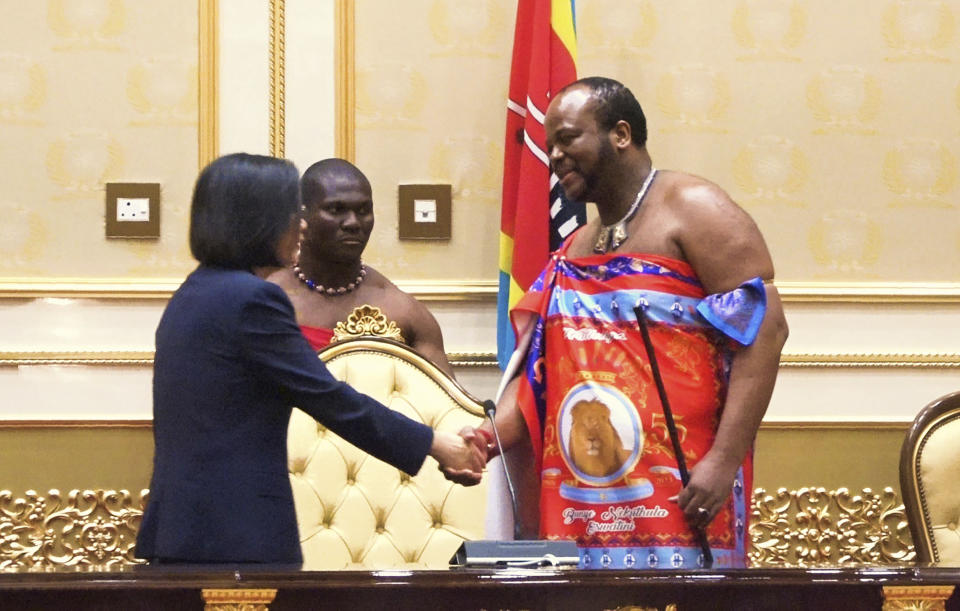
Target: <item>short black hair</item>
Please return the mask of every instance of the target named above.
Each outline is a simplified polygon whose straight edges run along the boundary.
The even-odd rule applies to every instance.
[[[632,141],[638,148],[645,146],[647,138],[647,130],[646,119],[641,106],[631,91],[621,83],[613,79],[593,76],[580,79],[564,87],[560,93],[579,86],[585,87],[591,90],[595,101],[593,110],[595,119],[600,128],[609,131],[622,119],[630,125],[632,134]]]
[[[220,157],[209,164],[198,177],[192,199],[190,223],[190,248],[193,255],[201,264],[232,269],[251,270],[256,267],[281,266],[276,250],[282,236],[289,229],[291,221],[299,212],[300,199],[297,168],[290,161],[266,156],[237,153]]]
[[[338,179],[343,180],[354,179],[370,188],[369,181],[362,171],[349,161],[339,158],[327,158],[313,164],[307,168],[300,180],[300,185],[302,202],[305,206],[309,206],[325,195],[324,183],[328,183],[331,179]]]

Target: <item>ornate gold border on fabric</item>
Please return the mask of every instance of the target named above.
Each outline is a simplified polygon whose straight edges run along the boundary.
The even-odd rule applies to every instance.
[[[219,44],[218,29],[219,0],[199,0],[199,56],[198,60],[199,82],[199,106],[198,159],[200,168],[204,167],[218,156],[219,121],[218,105],[219,107],[218,86],[219,69],[218,64]]]
[[[335,82],[336,97],[335,102],[335,156],[355,162],[355,0],[335,0]]]
[[[275,157],[283,158],[285,154],[285,6],[285,0],[270,0],[270,49],[269,54],[270,92],[270,154]]]
[[[468,410],[479,416],[483,416],[483,409],[480,401],[454,380],[445,374],[434,364],[400,343],[388,339],[366,338],[344,340],[330,345],[318,353],[320,358],[325,362],[329,362],[337,358],[353,352],[365,352],[384,353],[391,357],[404,361],[422,371],[458,403]]]

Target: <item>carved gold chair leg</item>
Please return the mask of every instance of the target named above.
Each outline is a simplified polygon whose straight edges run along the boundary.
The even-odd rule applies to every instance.
[[[941,611],[945,609],[945,602],[953,594],[954,586],[883,586],[883,592],[884,596],[883,611]]]
[[[205,603],[205,611],[268,611],[269,605],[275,599],[277,589],[202,589],[202,596]]]

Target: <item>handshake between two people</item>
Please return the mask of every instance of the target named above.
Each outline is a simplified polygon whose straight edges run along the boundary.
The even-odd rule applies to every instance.
[[[434,431],[434,437],[429,454],[438,461],[440,470],[448,480],[466,486],[472,486],[480,483],[484,467],[493,454],[492,440],[485,431],[467,425],[456,434],[445,431]]]

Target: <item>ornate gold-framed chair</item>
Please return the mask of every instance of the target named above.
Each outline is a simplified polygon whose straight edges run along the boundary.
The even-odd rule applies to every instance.
[[[960,391],[938,398],[923,408],[916,417],[902,445],[900,463],[900,479],[902,494],[918,562],[960,566],[960,470]]]
[[[484,484],[467,488],[447,482],[431,457],[413,478],[353,447],[299,410],[294,410],[288,433],[288,461],[306,570],[407,568],[412,569],[446,568],[452,555],[463,541],[483,537],[486,490]],[[464,426],[478,424],[483,418],[483,406],[456,382],[415,351],[394,340],[375,336],[339,340],[318,353],[334,376],[397,411],[439,430],[458,431]]]

